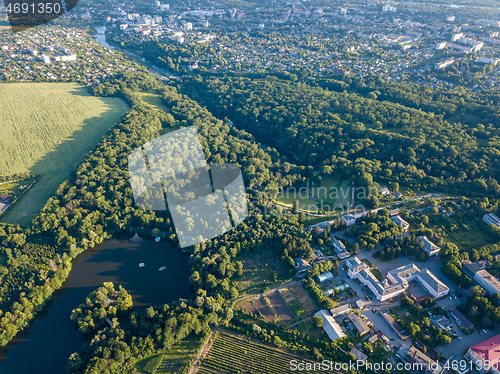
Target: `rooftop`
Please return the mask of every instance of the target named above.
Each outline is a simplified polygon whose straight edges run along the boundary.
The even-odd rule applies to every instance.
[[[484,361],[489,361],[490,365],[500,361],[500,334],[493,337],[475,345],[469,348],[473,351],[482,357]]]
[[[479,270],[479,271],[475,273],[482,278],[492,286],[500,293],[500,281],[488,272],[489,271],[483,270]]]
[[[444,291],[449,290],[449,288],[434,275],[427,269],[423,269],[418,273],[419,277],[423,280],[439,294],[440,293]]]
[[[334,319],[328,312],[327,310],[322,310],[315,313],[315,316],[318,316],[322,318],[324,322],[323,326],[322,326],[324,330],[332,341],[334,341],[345,336],[341,328]]]

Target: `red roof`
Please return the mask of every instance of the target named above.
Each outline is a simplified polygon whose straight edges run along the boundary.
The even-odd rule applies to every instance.
[[[491,364],[500,362],[500,334],[493,337],[475,345],[470,348],[470,349],[478,354],[482,357],[484,361],[489,361]]]

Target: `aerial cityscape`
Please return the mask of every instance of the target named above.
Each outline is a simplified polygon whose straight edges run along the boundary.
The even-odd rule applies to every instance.
[[[336,1],[314,0],[150,0],[6,1],[0,7],[0,374],[98,374],[102,373],[161,374],[401,373],[459,374],[500,372],[500,2],[496,0],[412,1],[372,0]]]

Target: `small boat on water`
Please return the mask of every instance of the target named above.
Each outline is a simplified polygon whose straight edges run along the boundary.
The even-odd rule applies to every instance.
[[[159,243],[161,239],[161,237],[156,237],[155,239],[155,243]]]
[[[165,268],[167,267],[163,266],[159,268],[158,271],[162,272],[163,271],[167,269]]]
[[[139,266],[141,268],[145,266],[145,264],[144,263],[140,263]]]

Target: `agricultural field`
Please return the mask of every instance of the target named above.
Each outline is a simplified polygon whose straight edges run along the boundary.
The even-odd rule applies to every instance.
[[[292,312],[290,308],[281,296],[278,291],[274,291],[266,297],[272,306],[282,322],[286,324],[290,322],[296,318]],[[298,316],[301,314],[294,313]]]
[[[318,308],[317,307],[306,291],[304,290],[300,284],[296,284],[292,286],[289,289],[291,293],[296,299],[300,305],[305,311],[305,312],[309,312],[313,311]]]
[[[66,180],[81,162],[84,157],[99,141],[104,135],[125,113],[128,107],[120,98],[100,98],[91,96],[83,86],[71,83],[10,83],[0,85],[0,169],[0,176],[8,176],[13,174],[26,173],[37,176],[37,183],[8,211],[1,218],[2,222],[29,225],[32,219],[61,183]]]
[[[270,250],[261,250],[245,256],[241,258],[243,265],[243,274],[236,282],[240,294],[245,293],[253,289],[266,286],[284,278],[286,274],[282,267],[282,266],[275,254]]]
[[[313,361],[295,356],[283,350],[252,342],[244,338],[221,332],[216,337],[209,351],[203,359],[202,364],[196,371],[197,374],[237,374],[241,373],[266,374],[273,374],[290,373],[290,361],[295,360],[306,363]],[[311,373],[311,371],[300,371],[304,373]]]
[[[143,359],[137,362],[135,374],[141,373],[154,374],[173,374],[187,372],[187,370],[191,365],[194,358],[204,342],[199,339],[201,338],[189,336],[181,341],[181,342],[163,353],[156,354]]]
[[[320,186],[306,188],[306,187],[291,188],[285,189],[277,196],[276,201],[278,204],[292,208],[295,200],[299,200],[299,208],[307,212],[316,213],[321,213],[320,209],[322,205],[325,210],[329,212],[340,211],[346,209],[349,205],[351,201],[352,191],[352,186],[349,180],[342,181],[332,177],[326,177],[320,181]]]
[[[299,284],[295,284],[289,287],[285,287],[268,293],[264,296],[250,299],[248,297],[240,300],[236,305],[237,309],[241,309],[257,318],[261,318],[267,321],[281,325],[288,326],[296,322],[298,318],[303,316],[307,317],[306,313],[314,311],[317,307],[314,302],[303,288]]]
[[[266,301],[261,298],[256,299],[247,301],[241,307],[245,312],[249,313],[258,318],[260,317],[263,318],[269,322],[273,322],[275,320],[275,316],[271,308],[267,305]]]

